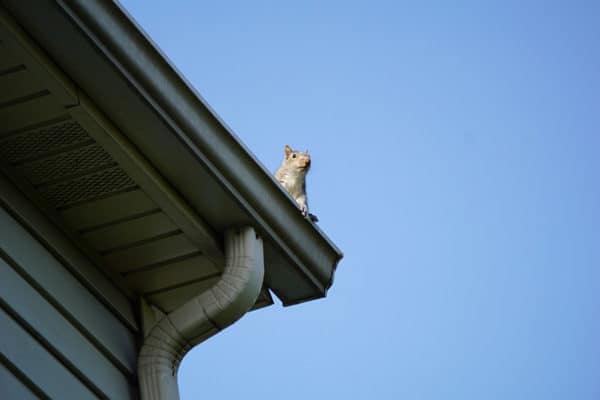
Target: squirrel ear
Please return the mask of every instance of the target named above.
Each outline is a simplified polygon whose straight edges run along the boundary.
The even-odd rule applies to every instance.
[[[286,157],[287,157],[293,152],[292,148],[288,145],[285,145],[285,149],[284,149]]]

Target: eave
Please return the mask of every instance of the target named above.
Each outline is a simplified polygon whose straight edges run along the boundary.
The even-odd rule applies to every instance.
[[[138,171],[139,179],[159,180],[158,185],[164,188],[162,196],[175,198],[182,224],[191,224],[190,232],[205,246],[204,250],[218,253],[223,231],[232,226],[252,225],[264,237],[265,249],[266,285],[287,305],[325,296],[332,283],[335,267],[343,255],[319,228],[301,215],[292,199],[285,193],[268,172],[242,144],[119,6],[111,2],[80,1],[70,2],[44,0],[32,7],[20,1],[6,0],[1,3],[32,40],[38,44],[57,68],[50,71],[62,85],[64,105],[70,104],[70,113],[80,112],[82,120],[89,118],[105,132],[115,131],[115,135],[99,135],[95,138],[122,164],[128,165],[127,171]],[[214,245],[206,245],[212,238],[216,241]]]

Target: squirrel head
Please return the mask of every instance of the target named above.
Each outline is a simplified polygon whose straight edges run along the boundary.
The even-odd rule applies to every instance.
[[[305,152],[294,150],[288,145],[286,145],[284,150],[285,156],[284,163],[296,169],[308,171],[311,161],[310,156],[307,149]]]

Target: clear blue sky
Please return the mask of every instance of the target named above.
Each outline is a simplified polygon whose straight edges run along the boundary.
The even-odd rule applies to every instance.
[[[124,6],[200,93],[266,167],[274,172],[282,160],[284,144],[310,150],[314,162],[307,181],[311,209],[320,219],[320,226],[345,253],[328,298],[284,309],[280,304],[250,314],[226,331],[191,351],[180,369],[182,399],[204,398],[289,399],[600,399],[600,2],[592,1],[405,2],[401,1],[192,1],[152,2],[125,0]]]

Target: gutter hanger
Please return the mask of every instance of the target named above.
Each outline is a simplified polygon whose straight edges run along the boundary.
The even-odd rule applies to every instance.
[[[264,262],[262,241],[252,227],[228,229],[225,234],[225,268],[221,277],[214,286],[190,300],[177,309],[166,314],[142,301],[142,316],[144,332],[144,341],[138,357],[138,375],[142,400],[178,400],[177,371],[180,362],[185,354],[194,346],[204,341],[238,320],[253,306],[262,288],[264,273]]]

